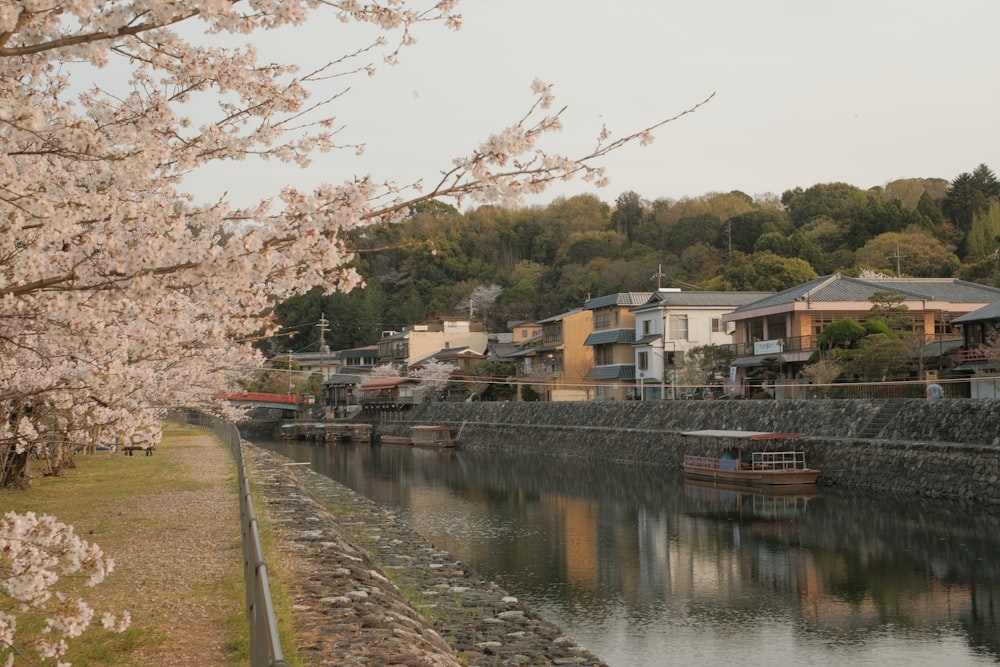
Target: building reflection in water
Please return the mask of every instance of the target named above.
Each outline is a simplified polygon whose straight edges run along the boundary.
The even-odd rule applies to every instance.
[[[738,659],[744,664],[774,664],[849,659],[858,664],[885,664],[878,656],[887,650],[908,660],[946,661],[950,664],[995,664],[1000,658],[1000,516],[996,508],[921,499],[896,499],[837,489],[798,488],[770,494],[688,481],[670,471],[551,460],[498,459],[467,452],[424,450],[400,446],[322,446],[272,442],[271,447],[297,460],[309,460],[320,471],[407,517],[421,534],[532,604],[612,664],[661,664],[651,657],[669,649],[672,661]],[[755,650],[746,633],[759,632],[760,654],[727,654],[731,638],[739,637],[745,650]]]

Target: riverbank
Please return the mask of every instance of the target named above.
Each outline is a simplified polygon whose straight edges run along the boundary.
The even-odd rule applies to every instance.
[[[163,439],[152,456],[127,456],[109,451],[77,456],[75,464],[59,477],[36,477],[30,490],[0,489],[0,508],[51,515],[73,527],[76,534],[98,546],[115,561],[115,569],[100,585],[85,591],[84,598],[101,612],[130,612],[132,626],[122,634],[103,633],[98,619],[86,633],[72,640],[66,660],[75,665],[101,665],[107,667],[197,667],[247,664],[248,633],[245,617],[236,468],[230,451],[209,432],[195,427],[166,424]]]
[[[704,401],[630,401],[587,403],[428,403],[417,406],[405,417],[377,422],[380,433],[405,434],[411,424],[449,424],[455,428],[460,448],[507,456],[576,459],[678,470],[685,454],[718,456],[733,443],[721,439],[686,436],[685,432],[706,429],[733,429],[803,433],[796,445],[806,452],[807,464],[822,471],[818,483],[894,494],[956,499],[973,502],[1000,503],[1000,400],[990,399],[820,399],[816,400]]]
[[[445,667],[468,665],[499,667],[569,665],[607,667],[605,663],[534,611],[445,552],[440,551],[374,502],[300,464],[293,463],[269,451],[248,445],[247,452],[254,484],[260,492],[282,564],[282,582],[293,601],[293,620],[297,645],[291,650],[308,665],[395,665]]]

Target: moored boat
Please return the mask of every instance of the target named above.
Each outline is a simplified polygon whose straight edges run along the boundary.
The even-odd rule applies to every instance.
[[[378,440],[379,444],[393,445],[412,445],[412,438],[408,436],[388,435],[379,435]]]
[[[411,427],[411,438],[413,446],[432,447],[453,447],[456,445],[452,427],[445,425],[419,425]]]
[[[804,485],[815,484],[820,473],[818,469],[808,468],[803,450],[781,448],[788,442],[801,437],[798,433],[765,432],[733,430],[701,430],[682,432],[687,436],[730,439],[737,443],[720,457],[692,455],[685,455],[682,467],[686,476],[690,478],[737,484],[766,486],[783,485]]]

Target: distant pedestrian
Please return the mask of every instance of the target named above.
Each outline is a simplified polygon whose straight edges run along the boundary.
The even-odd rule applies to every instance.
[[[713,399],[713,395],[712,391],[709,387],[705,387],[702,394],[703,400],[711,400]]]
[[[941,399],[943,396],[943,389],[941,385],[935,382],[927,386],[926,393],[927,399]]]

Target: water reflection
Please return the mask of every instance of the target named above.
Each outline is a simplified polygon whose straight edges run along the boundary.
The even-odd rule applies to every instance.
[[[316,469],[405,516],[420,533],[525,600],[614,666],[738,662],[745,665],[831,664],[849,660],[856,665],[930,664],[977,665],[1000,664],[1000,518],[996,509],[920,499],[898,500],[818,488],[792,489],[769,495],[687,481],[674,472],[551,460],[500,459],[463,451],[439,451],[400,446],[321,446],[297,443],[264,443],[299,461],[310,461]]]

